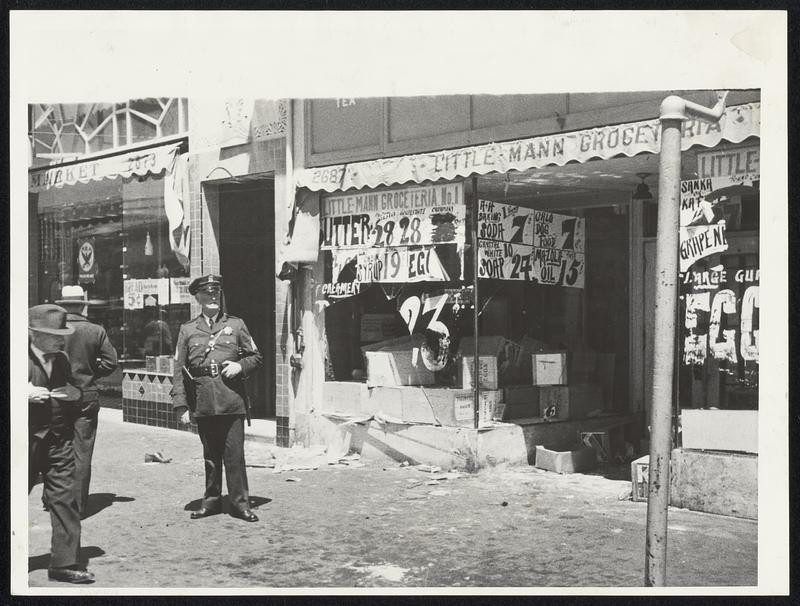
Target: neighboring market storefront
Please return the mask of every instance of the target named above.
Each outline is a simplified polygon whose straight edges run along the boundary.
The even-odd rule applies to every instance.
[[[318,226],[321,245],[287,253],[284,259],[307,271],[296,280],[304,286],[305,332],[319,336],[320,352],[306,352],[306,357],[323,365],[312,372],[325,380],[296,405],[299,432],[308,440],[335,439],[347,427],[381,428],[363,444],[402,456],[400,435],[432,427],[472,428],[481,435],[513,425],[522,428],[529,463],[535,458],[534,446],[570,451],[588,444],[611,459],[643,452],[641,441],[647,434],[648,339],[652,338],[652,292],[659,123],[654,117],[665,91],[646,108],[638,96],[616,95],[613,106],[561,117],[562,132],[548,134],[541,122],[527,123],[546,132],[538,136],[371,160],[369,133],[360,132],[349,152],[354,161],[298,170],[295,236],[307,243]],[[688,355],[681,369],[679,408],[757,408],[757,171],[760,116],[757,92],[735,92],[720,126],[687,121],[683,135],[685,189],[706,199],[700,216],[687,219],[682,249],[687,277],[700,261],[726,267],[738,289],[726,288],[715,302],[690,295],[686,347],[697,352],[711,339],[708,356]],[[333,160],[331,132],[315,138],[314,106],[307,113],[307,145],[315,146],[306,160]],[[527,103],[557,106],[556,95],[530,96]],[[341,110],[362,100],[327,100]],[[400,119],[383,132],[401,132],[406,122]],[[700,210],[700,198],[683,202],[687,209]],[[474,390],[476,342],[480,390]],[[638,114],[652,117],[631,122],[618,118]],[[742,313],[733,311],[738,295],[746,304]],[[338,433],[319,429],[329,421],[339,427]],[[711,277],[684,278],[688,287]],[[366,112],[360,123],[380,127]],[[405,107],[407,121],[422,115]],[[747,352],[733,362],[732,348]],[[750,452],[739,442],[728,449]],[[570,132],[564,123],[586,125]],[[395,99],[384,102],[383,117]]]
[[[29,299],[31,304],[58,301],[63,286],[80,284],[93,304],[88,307],[88,319],[103,325],[120,359],[120,370],[102,381],[105,389],[118,395],[124,390],[123,374],[142,375],[142,383],[157,383],[174,351],[174,341],[180,324],[188,319],[189,235],[180,202],[176,197],[175,178],[181,171],[181,154],[186,152],[188,143],[188,112],[186,99],[150,99],[114,103],[30,105],[31,165],[29,172],[29,255],[30,268]]]

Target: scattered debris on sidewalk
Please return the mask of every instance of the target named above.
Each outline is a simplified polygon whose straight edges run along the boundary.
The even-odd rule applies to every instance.
[[[146,463],[170,463],[172,460],[172,458],[166,458],[161,452],[157,452],[152,454],[148,453],[145,454],[144,461]]]

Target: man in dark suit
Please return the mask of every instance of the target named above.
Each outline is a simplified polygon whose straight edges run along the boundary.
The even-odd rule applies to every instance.
[[[81,390],[73,386],[69,361],[63,351],[66,336],[73,333],[73,329],[66,326],[66,310],[56,305],[39,305],[29,309],[29,373],[28,377],[29,427],[29,493],[40,473],[43,477],[43,491],[45,500],[49,504],[52,530],[50,563],[48,573],[49,579],[72,583],[92,583],[95,576],[80,565],[79,559],[81,524],[75,492],[75,461],[72,444],[74,418],[81,402]]]
[[[222,277],[212,274],[193,280],[188,291],[195,296],[202,309],[199,316],[181,326],[177,340],[172,398],[174,410],[182,424],[190,423],[189,406],[193,409],[204,453],[206,486],[201,508],[190,515],[192,519],[203,518],[221,512],[221,487],[223,461],[231,507],[231,515],[249,522],[256,522],[259,518],[250,510],[244,453],[244,418],[246,414],[246,386],[241,379],[263,364],[263,360],[243,320],[221,311]],[[186,377],[182,372],[185,367],[190,376]],[[185,380],[189,382],[189,394],[186,388]]]
[[[94,305],[98,302],[87,300],[82,286],[65,286],[62,290],[62,299],[55,302],[67,310],[67,326],[74,329],[74,333],[66,337],[65,352],[68,356],[75,385],[82,390],[83,396],[80,411],[74,422],[74,438],[73,443],[76,462],[76,485],[79,510],[81,516],[85,516],[91,478],[91,464],[98,424],[99,395],[95,379],[107,376],[117,368],[117,354],[109,340],[104,328],[88,321],[86,314],[88,305]]]

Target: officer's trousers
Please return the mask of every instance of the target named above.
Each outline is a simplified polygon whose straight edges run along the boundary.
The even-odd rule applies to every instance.
[[[207,417],[197,417],[198,433],[203,445],[206,485],[203,503],[203,507],[213,511],[219,511],[222,505],[221,494],[223,467],[224,462],[226,480],[232,513],[238,513],[249,508],[249,492],[245,466],[244,447],[244,417],[240,415],[220,415]]]
[[[78,565],[81,531],[81,525],[75,490],[75,462],[72,440],[67,437],[55,435],[51,433],[42,439],[29,434],[29,492],[34,486],[39,472],[43,477],[43,499],[49,507],[52,531],[50,568],[60,568]]]

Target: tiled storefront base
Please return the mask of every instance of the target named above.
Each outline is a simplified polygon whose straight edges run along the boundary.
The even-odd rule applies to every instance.
[[[181,425],[173,411],[170,393],[172,386],[172,376],[161,373],[156,373],[137,370],[137,371],[124,371],[122,385],[122,399],[123,421],[192,432],[197,433],[197,424],[193,422],[187,426]]]
[[[275,441],[276,445],[283,447],[287,447],[291,446],[291,440],[289,422],[289,417],[278,416],[276,419],[276,428]]]

